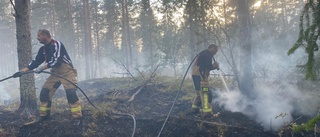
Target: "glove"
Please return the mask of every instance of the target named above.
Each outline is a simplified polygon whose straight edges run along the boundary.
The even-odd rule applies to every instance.
[[[43,71],[43,67],[41,66],[37,67],[39,68],[34,69],[34,72],[38,74],[42,72]]]
[[[15,78],[22,76],[24,72],[22,71],[18,71],[20,72],[16,72],[15,75],[14,73],[12,77]]]
[[[219,70],[219,63],[215,61],[213,64],[214,68],[218,70]]]

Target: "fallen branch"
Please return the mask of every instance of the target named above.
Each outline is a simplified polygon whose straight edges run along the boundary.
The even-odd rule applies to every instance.
[[[157,66],[154,70],[150,76],[140,87],[131,97],[128,101],[129,102],[133,101],[136,95],[141,92],[142,89],[154,78],[156,74],[155,73],[157,69],[159,66]]]
[[[130,101],[134,100],[135,96],[139,93],[140,93],[141,89],[145,87],[145,85],[141,86],[140,87],[131,97],[128,101],[128,102],[132,102]]]

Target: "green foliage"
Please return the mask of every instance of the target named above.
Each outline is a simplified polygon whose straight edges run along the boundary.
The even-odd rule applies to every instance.
[[[315,62],[318,62],[318,60],[315,60],[315,52],[318,51],[318,47],[317,40],[319,39],[320,31],[320,6],[319,2],[315,2],[314,0],[309,0],[305,5],[302,11],[302,13],[300,17],[300,22],[299,26],[300,28],[299,37],[298,39],[291,49],[288,51],[288,55],[290,55],[294,53],[299,47],[304,47],[307,54],[308,54],[308,58],[307,63],[302,67],[305,67],[306,71],[305,77],[308,79],[315,80],[317,77],[316,73],[317,69],[320,69],[315,67]],[[312,13],[312,17],[310,20],[310,10]],[[310,21],[312,21],[312,23],[310,26]]]
[[[299,125],[294,124],[292,127],[293,131],[296,132],[300,132],[304,130],[306,131],[310,131],[313,130],[314,127],[317,122],[320,121],[320,115],[319,115],[315,117],[307,122],[307,123]]]

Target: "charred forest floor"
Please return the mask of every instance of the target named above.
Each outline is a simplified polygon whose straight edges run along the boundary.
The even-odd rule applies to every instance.
[[[54,96],[51,117],[49,120],[39,124],[23,125],[31,121],[37,117],[17,114],[13,109],[18,103],[8,106],[0,106],[0,137],[101,137],[127,137],[131,136],[144,137],[154,137],[159,135],[163,137],[265,137],[288,136],[315,136],[312,133],[294,134],[290,131],[286,130],[279,135],[279,131],[274,132],[270,131],[265,131],[262,126],[253,120],[241,113],[234,113],[220,108],[218,104],[213,104],[213,108],[215,116],[203,117],[199,114],[190,114],[190,108],[193,88],[192,82],[187,80],[178,95],[177,100],[165,125],[162,131],[160,132],[178,92],[181,79],[174,79],[165,77],[161,77],[153,80],[147,83],[141,82],[142,80],[135,81],[129,78],[105,78],[83,81],[79,82],[79,86],[85,91],[91,101],[96,105],[98,109],[93,108],[79,91],[78,94],[82,101],[83,105],[83,122],[81,126],[73,126],[72,119],[66,100],[65,94],[63,90],[59,89]]]

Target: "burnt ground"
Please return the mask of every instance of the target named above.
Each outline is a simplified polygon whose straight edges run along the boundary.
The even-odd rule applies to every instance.
[[[79,86],[85,90],[90,99],[99,109],[93,109],[80,92],[78,94],[83,101],[83,124],[80,126],[75,126],[70,123],[72,119],[69,110],[63,109],[67,107],[66,103],[58,103],[54,104],[56,112],[53,109],[51,119],[43,123],[37,124],[23,125],[33,119],[33,117],[18,114],[11,111],[7,111],[3,105],[0,109],[0,137],[4,136],[9,137],[79,137],[83,136],[88,137],[127,137],[132,135],[142,137],[153,137],[158,136],[169,111],[176,96],[177,90],[171,90],[177,87],[170,87],[168,83],[164,82],[154,82],[146,85],[135,97],[133,101],[128,101],[132,96],[141,86],[132,86],[134,83],[130,81],[122,81],[119,79],[97,79],[93,80],[80,82]],[[170,116],[161,132],[161,136],[180,137],[277,137],[279,132],[264,131],[262,126],[243,114],[239,113],[232,113],[221,108],[217,105],[213,104],[215,114],[220,114],[217,116],[203,117],[199,114],[195,115],[190,114],[190,99],[183,99],[189,94],[181,90],[173,108]],[[59,102],[59,99],[65,100],[65,93],[57,91],[54,102]],[[289,131],[285,131],[281,136],[301,136],[301,134],[293,134]],[[309,136],[307,133],[303,136]],[[134,116],[135,120],[131,117]]]

